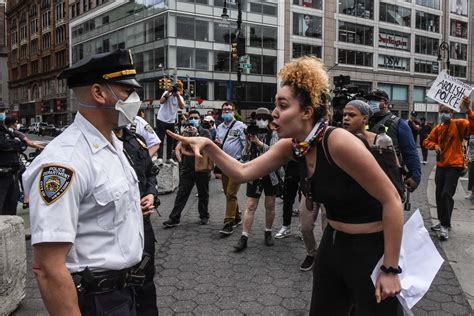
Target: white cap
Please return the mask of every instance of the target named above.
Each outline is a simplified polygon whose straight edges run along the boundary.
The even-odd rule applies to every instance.
[[[214,120],[212,116],[209,115],[204,117],[204,121],[210,122],[214,122]]]

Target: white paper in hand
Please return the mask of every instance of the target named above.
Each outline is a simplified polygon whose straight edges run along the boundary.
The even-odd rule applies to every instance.
[[[411,309],[427,292],[433,280],[444,261],[432,241],[426,229],[421,215],[418,208],[404,226],[400,255],[399,264],[403,271],[400,277],[402,291],[397,297],[401,304],[409,315],[413,315]],[[373,270],[371,278],[375,286],[377,277],[380,272],[380,267],[383,263],[383,255]]]

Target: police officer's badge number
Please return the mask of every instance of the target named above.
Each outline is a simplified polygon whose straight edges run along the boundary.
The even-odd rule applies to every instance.
[[[54,202],[66,192],[70,185],[74,175],[74,171],[66,167],[59,165],[51,165],[43,167],[40,178],[39,187],[42,199],[48,204],[50,204]]]

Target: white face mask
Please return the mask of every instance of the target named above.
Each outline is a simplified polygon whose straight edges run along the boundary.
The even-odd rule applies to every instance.
[[[139,96],[136,92],[132,92],[126,100],[120,100],[119,98],[115,105],[115,109],[119,112],[118,122],[118,126],[125,126],[129,124],[133,124],[135,122],[135,118],[142,103]]]
[[[109,89],[117,100],[116,104],[113,106],[101,106],[82,103],[78,101],[78,104],[84,107],[91,108],[112,108],[119,112],[118,120],[117,125],[119,127],[125,126],[129,124],[133,124],[135,122],[135,118],[142,103],[139,96],[136,92],[132,92],[127,98],[126,100],[121,100],[115,93],[112,89],[108,83],[107,85]]]
[[[256,125],[260,128],[262,129],[267,128],[268,124],[268,120],[256,120]]]

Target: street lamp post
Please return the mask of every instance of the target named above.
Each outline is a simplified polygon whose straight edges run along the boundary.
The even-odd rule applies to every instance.
[[[443,61],[443,57],[442,56],[441,51],[445,51],[446,59],[446,69],[448,74],[449,74],[450,68],[450,52],[449,43],[445,41],[444,41],[439,45],[438,52],[438,56],[437,61]],[[441,64],[442,66],[442,63]]]
[[[245,45],[244,36],[243,36],[241,27],[242,21],[242,13],[241,0],[236,0],[237,7],[238,11],[237,22],[237,27],[236,36],[235,40],[237,44],[238,50],[240,49],[239,45]],[[241,90],[242,88],[241,81],[242,69],[238,63],[237,72],[237,103],[236,105],[239,110],[240,108],[240,104],[242,92]],[[227,10],[227,0],[224,0],[223,13],[222,11],[221,18],[226,22],[229,17]],[[232,62],[232,56],[231,59]]]

